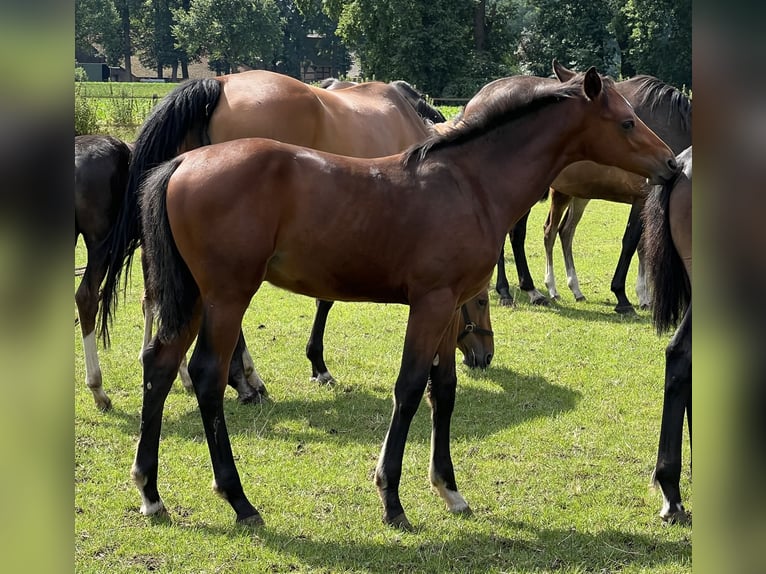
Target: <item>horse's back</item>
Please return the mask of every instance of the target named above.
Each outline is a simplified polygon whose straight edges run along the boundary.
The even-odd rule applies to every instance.
[[[208,129],[211,144],[246,137],[262,137],[338,154],[359,157],[377,157],[396,153],[424,139],[430,132],[412,107],[393,86],[379,82],[369,82],[339,90],[326,90],[311,86],[285,75],[259,70],[224,76],[221,97],[212,115]]]

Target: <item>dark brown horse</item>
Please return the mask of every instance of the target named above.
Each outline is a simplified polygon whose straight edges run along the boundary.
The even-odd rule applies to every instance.
[[[674,183],[655,187],[650,193],[644,208],[646,264],[654,299],[653,310],[653,321],[658,333],[664,333],[673,327],[677,328],[666,350],[665,389],[657,463],[652,478],[652,483],[661,489],[664,501],[660,516],[668,522],[687,522],[688,516],[683,506],[680,491],[681,458],[684,412],[687,417],[690,441],[692,429],[692,337],[691,310],[692,244],[692,148],[690,147],[677,157],[682,172]]]
[[[132,475],[142,497],[141,513],[152,514],[165,508],[158,492],[158,450],[163,404],[182,357],[197,336],[189,366],[211,454],[215,488],[236,512],[237,521],[260,525],[261,516],[245,495],[233,457],[223,410],[223,392],[229,363],[247,307],[263,282],[318,299],[399,303],[410,306],[399,375],[395,384],[393,414],[374,476],[384,509],[385,523],[411,529],[398,495],[406,437],[425,391],[432,409],[430,483],[453,513],[469,513],[469,507],[457,488],[450,452],[450,425],[456,389],[455,345],[459,307],[487,286],[507,231],[536,201],[565,165],[585,158],[619,166],[659,182],[675,175],[677,165],[671,150],[639,119],[611,82],[592,68],[582,75],[554,66],[562,82],[553,83],[536,77],[520,77],[445,134],[435,136],[401,154],[375,159],[350,158],[264,139],[243,139],[193,150],[158,167],[142,183],[142,214],[149,286],[157,295],[159,331],[143,354],[144,388],[141,429]]]
[[[431,132],[417,110],[431,121],[442,114],[431,108],[407,82],[369,82],[338,91],[329,91],[308,85],[284,75],[258,70],[215,78],[186,82],[165,97],[147,118],[136,141],[125,205],[120,216],[120,224],[109,239],[110,258],[102,299],[101,333],[108,340],[108,325],[117,302],[119,280],[126,258],[128,266],[133,252],[140,242],[136,185],[148,169],[184,151],[204,145],[245,137],[266,137],[289,143],[356,157],[375,157],[393,154],[425,139]],[[480,314],[472,310],[471,319],[478,325],[461,340],[464,362],[471,367],[486,367],[492,359],[494,348],[488,306]],[[255,370],[241,336],[230,367],[231,385],[237,389],[242,402],[258,401],[265,393],[265,386]],[[334,381],[323,358],[323,333],[331,302],[320,302],[306,350],[312,366],[312,376],[321,382]],[[146,308],[144,346],[151,338],[152,315],[150,304]],[[187,387],[191,386],[183,361],[180,376]]]
[[[75,244],[81,235],[87,251],[87,263],[75,296],[84,349],[86,383],[92,392],[98,408],[105,411],[111,408],[111,401],[103,389],[102,374],[98,357],[95,329],[99,303],[99,289],[107,271],[108,247],[104,242],[115,222],[125,194],[131,150],[128,144],[114,137],[102,135],[83,135],[75,137],[74,148],[75,176],[74,202],[75,206]]]
[[[572,249],[574,233],[586,207],[590,200],[597,199],[631,204],[632,206],[622,241],[622,248],[610,288],[618,300],[614,310],[622,314],[635,311],[625,292],[625,282],[631,260],[638,247],[642,229],[640,214],[646,197],[646,188],[644,178],[612,166],[605,166],[590,162],[580,162],[564,168],[551,186],[549,211],[544,231],[544,243],[546,255],[546,268],[545,283],[552,298],[559,298],[553,267],[553,249],[557,232],[561,238],[568,285],[578,301],[584,300],[576,273]],[[675,88],[651,76],[637,76],[616,84],[617,89],[635,109],[636,113],[676,154],[691,145],[691,102],[684,94]],[[547,299],[535,287],[527,265],[524,249],[527,217],[524,217],[514,228],[511,234],[511,241],[521,289],[527,293],[532,303],[547,303]],[[496,288],[501,298],[501,305],[512,303],[504,267],[504,257],[499,260]],[[643,268],[639,252],[639,269],[637,289],[641,306],[645,308],[649,305],[648,295],[644,287]]]

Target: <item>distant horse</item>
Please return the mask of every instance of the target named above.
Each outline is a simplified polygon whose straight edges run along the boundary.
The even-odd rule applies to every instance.
[[[388,83],[397,90],[412,106],[421,117],[435,124],[443,123],[447,120],[444,115],[436,108],[430,105],[420,93],[407,82],[403,80],[396,80]],[[360,85],[356,82],[346,80],[342,81],[335,78],[327,78],[320,83],[321,88],[329,90],[338,90]]]
[[[141,512],[150,515],[165,509],[157,489],[159,438],[164,401],[187,348],[198,338],[189,365],[211,455],[215,490],[234,508],[238,522],[256,525],[264,521],[244,493],[230,445],[222,402],[229,361],[236,344],[244,314],[263,281],[316,299],[399,303],[410,306],[399,375],[395,384],[393,414],[374,476],[388,525],[411,529],[398,495],[406,435],[425,391],[432,409],[430,483],[453,513],[471,512],[457,488],[450,451],[449,431],[456,389],[455,343],[459,308],[488,284],[507,230],[535,203],[565,165],[584,158],[616,165],[660,182],[675,175],[677,161],[667,146],[639,119],[608,78],[602,77],[592,68],[580,75],[553,63],[561,83],[521,76],[445,134],[437,134],[401,154],[375,159],[352,158],[264,139],[243,139],[195,149],[157,167],[142,183],[142,216],[149,288],[156,296],[160,329],[143,353],[144,385],[141,433],[131,474],[142,496]]]
[[[186,82],[167,95],[154,109],[143,125],[136,141],[125,205],[120,215],[121,227],[109,237],[110,258],[102,296],[101,335],[108,342],[108,326],[117,301],[119,280],[123,267],[129,266],[132,254],[141,241],[137,199],[138,182],[148,169],[184,151],[205,145],[245,137],[259,136],[340,154],[362,157],[379,157],[399,152],[410,145],[423,141],[431,132],[416,111],[429,109],[428,118],[440,113],[425,102],[415,102],[413,94],[418,94],[405,82],[369,82],[337,91],[330,91],[307,85],[291,77],[262,70],[258,70],[213,78]],[[265,393],[265,386],[255,370],[246,347],[244,337],[240,337],[231,365],[232,384],[238,391],[241,402],[259,401]],[[487,367],[494,353],[489,311],[472,315],[478,327],[460,341],[466,364],[473,367]],[[334,381],[324,362],[322,336],[328,309],[320,305],[306,350],[314,378],[323,382]],[[146,305],[144,346],[150,341],[152,324],[151,305]],[[180,376],[187,387],[191,385],[183,363]]]
[[[558,298],[553,265],[553,249],[558,231],[561,239],[568,284],[578,302],[585,299],[579,287],[572,251],[574,233],[586,206],[592,198],[633,204],[622,241],[622,248],[610,288],[619,301],[614,310],[622,314],[635,311],[625,292],[625,281],[632,258],[639,244],[642,228],[640,215],[646,195],[644,178],[612,166],[605,166],[590,162],[580,162],[565,168],[553,182],[550,192],[550,206],[544,232],[544,243],[546,255],[546,275],[545,282],[551,297]],[[667,143],[675,153],[679,153],[691,144],[691,102],[681,91],[651,76],[637,76],[616,84],[616,88],[634,108],[638,116]],[[548,301],[535,287],[529,271],[524,250],[527,215],[512,230],[510,237],[521,289],[527,293],[534,304],[544,304]],[[496,289],[500,296],[500,305],[512,304],[502,254],[498,264]],[[649,303],[643,280],[643,267],[639,251],[638,291],[641,306],[647,308]],[[563,215],[565,219],[559,227]]]
[[[664,403],[657,461],[651,482],[661,489],[665,501],[659,516],[670,522],[685,522],[688,518],[680,497],[681,452],[684,412],[687,416],[690,440],[692,429],[692,337],[691,310],[692,245],[692,150],[691,146],[677,157],[682,172],[674,183],[655,187],[650,193],[644,209],[646,264],[654,299],[652,319],[659,334],[678,326],[666,350]]]
[[[111,401],[103,389],[102,375],[98,357],[95,329],[99,303],[99,289],[107,270],[108,247],[104,242],[115,222],[125,193],[131,150],[129,145],[114,137],[103,135],[83,135],[75,137],[74,150],[75,176],[74,182],[75,226],[75,245],[81,234],[87,251],[87,263],[75,296],[85,355],[86,384],[92,391],[97,407],[104,411],[111,409]]]

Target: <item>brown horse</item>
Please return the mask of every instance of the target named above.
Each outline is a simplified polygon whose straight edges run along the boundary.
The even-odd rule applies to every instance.
[[[431,133],[423,117],[431,121],[443,116],[433,108],[406,82],[368,82],[335,92],[321,89],[280,74],[258,70],[215,78],[186,82],[165,97],[146,120],[136,141],[125,205],[121,214],[120,225],[110,237],[108,244],[111,255],[102,297],[101,333],[107,343],[109,322],[117,300],[119,280],[123,267],[129,265],[132,254],[140,242],[140,223],[138,219],[137,184],[148,169],[189,149],[244,137],[266,137],[289,143],[356,157],[379,157],[399,152],[411,145],[422,141]],[[492,359],[494,348],[488,307],[479,307],[478,302],[470,316],[477,326],[460,341],[466,365],[485,368]],[[230,384],[237,389],[242,402],[259,401],[265,393],[265,386],[255,370],[241,336],[230,368]],[[334,381],[325,363],[323,353],[323,333],[331,302],[320,302],[306,350],[312,369],[313,378],[322,382]],[[145,305],[145,346],[151,338],[152,320],[151,305]],[[183,361],[180,376],[187,387],[192,387]]]
[[[638,247],[642,229],[640,214],[646,197],[645,178],[612,166],[605,166],[592,162],[579,162],[564,169],[551,185],[549,211],[544,231],[544,242],[546,257],[545,283],[552,298],[559,299],[553,267],[553,249],[558,231],[561,240],[568,285],[578,302],[585,299],[580,289],[574,263],[572,248],[575,230],[589,201],[596,199],[632,204],[622,243],[621,252],[610,287],[617,299],[615,310],[621,314],[635,311],[625,292],[625,281],[632,258]],[[651,76],[637,76],[616,84],[617,89],[635,109],[636,113],[675,153],[679,153],[691,144],[691,102],[684,94],[675,88]],[[526,232],[526,217],[513,228],[511,241],[521,289],[528,294],[532,303],[547,303],[547,299],[535,287],[527,266],[524,244]],[[497,290],[501,297],[501,305],[512,303],[504,267],[504,258],[498,264]],[[643,279],[643,267],[639,251],[639,269],[637,289],[640,305],[647,309],[649,302]]]
[[[681,453],[684,413],[686,412],[691,442],[692,422],[692,352],[691,295],[692,261],[692,148],[688,147],[677,159],[682,171],[675,182],[654,188],[650,193],[644,209],[646,265],[654,297],[653,322],[659,334],[678,326],[666,350],[666,359],[664,401],[657,461],[651,482],[662,490],[664,502],[660,515],[667,522],[687,522],[688,516],[683,506],[680,493]]]
[[[235,510],[238,522],[261,524],[261,516],[244,493],[231,449],[222,405],[226,374],[245,311],[263,281],[318,299],[399,303],[410,306],[399,375],[395,384],[393,414],[374,476],[388,524],[411,529],[398,495],[402,462],[409,427],[425,391],[432,409],[430,482],[453,514],[471,511],[456,485],[450,450],[449,430],[456,392],[455,339],[459,307],[487,286],[507,231],[536,201],[565,165],[585,158],[619,166],[659,182],[675,175],[677,161],[667,146],[639,119],[608,78],[601,77],[593,67],[582,75],[554,66],[562,82],[552,83],[536,77],[520,77],[445,134],[435,135],[404,153],[377,159],[350,158],[264,139],[244,139],[193,150],[156,168],[142,184],[142,213],[150,288],[158,295],[159,331],[143,354],[144,388],[141,429],[132,475],[142,497],[141,513],[152,514],[165,508],[157,490],[159,437],[163,404],[183,354],[198,339],[189,364],[214,468],[214,488]]]
[[[97,314],[99,306],[99,289],[107,271],[106,266],[108,252],[104,242],[115,222],[125,194],[131,150],[129,145],[114,137],[102,135],[83,135],[75,137],[74,148],[75,180],[74,193],[75,215],[75,244],[81,234],[87,251],[87,261],[83,275],[75,295],[84,350],[86,383],[92,392],[97,407],[105,412],[112,407],[110,399],[103,389],[102,374],[98,357],[95,331]]]

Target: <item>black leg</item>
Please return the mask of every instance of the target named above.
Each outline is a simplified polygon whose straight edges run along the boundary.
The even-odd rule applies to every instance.
[[[616,313],[635,313],[635,310],[626,295],[625,288],[625,282],[632,258],[636,252],[643,230],[643,223],[641,217],[641,213],[643,202],[633,202],[622,241],[622,246],[619,258],[611,284],[611,290],[617,298],[618,302],[615,308]]]
[[[324,348],[323,343],[324,333],[329,312],[333,305],[333,301],[316,300],[317,309],[314,321],[308,342],[306,348],[306,355],[312,366],[312,379],[323,384],[334,384],[335,380],[329,371],[325,363],[323,353]]]

